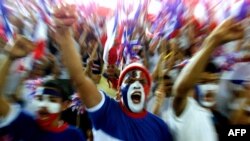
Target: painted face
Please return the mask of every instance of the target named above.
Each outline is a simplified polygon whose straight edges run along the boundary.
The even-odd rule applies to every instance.
[[[142,71],[131,71],[126,75],[121,87],[122,97],[123,102],[127,108],[131,111],[135,113],[141,112],[143,109],[145,104],[147,89],[147,84],[148,86],[146,79],[143,75]]]
[[[35,96],[32,102],[34,109],[37,114],[38,118],[42,118],[41,119],[45,118],[45,119],[49,117],[52,114],[57,114],[61,112],[61,105],[62,99],[58,91],[52,88],[42,87],[38,87],[40,88],[37,88]]]
[[[207,84],[200,85],[198,86],[199,88],[199,101],[202,106],[207,107],[209,108],[214,106],[216,103],[215,97],[218,92],[218,85],[214,84],[209,84],[209,83]]]

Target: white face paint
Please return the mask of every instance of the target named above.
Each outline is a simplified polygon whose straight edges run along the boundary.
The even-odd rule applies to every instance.
[[[209,108],[214,106],[216,103],[215,101],[210,102],[202,100],[201,102],[200,102],[202,106],[207,107]]]
[[[218,85],[216,84],[208,84],[210,83],[207,84],[199,85],[201,93],[203,94],[201,95],[205,95],[205,94],[209,92],[207,91],[211,91],[216,94],[218,93]]]
[[[127,97],[128,103],[128,105],[131,111],[137,113],[142,111],[144,107],[145,101],[145,94],[143,85],[138,81],[136,81],[130,85],[128,91]],[[133,97],[138,97],[136,98],[131,98]]]
[[[202,85],[199,85],[200,93],[201,95],[199,99],[200,103],[202,106],[210,108],[211,107],[215,105],[216,103],[215,99],[215,95],[218,93],[218,85],[214,84],[206,84]],[[206,102],[205,97],[208,93],[212,93],[214,96],[212,96],[214,100],[215,101],[207,101]]]
[[[144,90],[147,90],[148,82],[144,75],[144,73],[140,70],[134,70],[129,72],[125,75],[125,76],[121,85],[122,97],[122,102],[131,112],[136,113],[142,112],[143,108],[144,109],[146,98],[146,91]]]
[[[51,102],[50,99],[50,95],[42,94],[43,95],[39,95],[35,96],[35,97],[32,101],[32,103],[34,107],[35,111],[39,111],[40,109],[45,107],[48,111],[48,112],[52,114],[59,113],[60,113],[61,109],[61,105],[59,103],[55,102]],[[40,98],[37,97],[39,96]]]

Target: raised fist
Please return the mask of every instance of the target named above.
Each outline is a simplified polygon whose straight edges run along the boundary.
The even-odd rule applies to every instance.
[[[32,41],[29,40],[23,36],[17,36],[17,38],[13,46],[14,47],[9,47],[5,49],[9,54],[9,56],[13,59],[21,58],[26,56],[30,53],[32,52],[35,47],[35,46]]]
[[[244,30],[241,24],[234,19],[232,18],[230,18],[226,20],[217,27],[210,33],[209,37],[216,42],[216,44],[220,45],[228,42],[236,40],[241,39],[244,37]]]
[[[71,26],[76,22],[77,18],[76,9],[75,5],[70,5],[66,4],[68,5],[63,5],[59,7],[56,7],[54,10],[55,26],[58,27],[66,27]]]

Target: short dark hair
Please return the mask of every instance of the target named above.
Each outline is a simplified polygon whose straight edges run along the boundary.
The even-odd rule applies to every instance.
[[[56,88],[54,89],[58,90],[62,97],[60,97],[64,100],[62,101],[66,101],[69,100],[69,95],[66,91],[60,84],[59,80],[55,79],[56,80],[49,80],[45,82],[44,82],[42,86],[45,87],[47,87]]]

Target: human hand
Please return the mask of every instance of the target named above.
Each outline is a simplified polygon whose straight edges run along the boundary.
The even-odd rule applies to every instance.
[[[55,25],[57,28],[68,27],[72,26],[76,21],[77,17],[76,11],[76,7],[75,5],[65,4],[67,5],[62,5],[58,7],[57,7],[53,10],[55,11],[54,14]]]
[[[56,32],[55,35],[56,42],[61,43],[63,40],[64,42],[65,37],[71,36],[70,31],[70,27],[76,22],[77,18],[76,9],[75,5],[71,5],[67,4],[68,5],[63,5],[59,7],[56,7],[54,11],[55,11],[54,13],[55,31]]]
[[[29,40],[23,36],[17,36],[17,38],[13,46],[14,47],[8,47],[4,49],[9,53],[9,55],[13,60],[15,59],[24,57],[28,55],[28,54],[32,52],[35,46],[32,41]]]
[[[236,40],[241,39],[244,37],[244,30],[241,24],[234,19],[232,18],[230,18],[226,20],[218,26],[210,33],[209,38],[213,41],[218,45],[219,45],[232,41]]]

